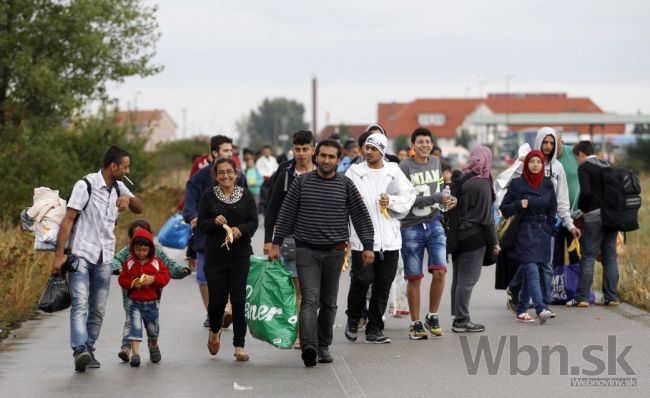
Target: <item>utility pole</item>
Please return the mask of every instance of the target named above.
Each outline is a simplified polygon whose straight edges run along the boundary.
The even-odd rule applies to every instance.
[[[312,79],[312,125],[311,125],[314,136],[318,136],[317,123],[317,80],[315,76]]]

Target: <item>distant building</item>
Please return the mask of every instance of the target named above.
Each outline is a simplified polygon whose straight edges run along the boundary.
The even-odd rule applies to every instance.
[[[560,113],[605,113],[587,97],[569,97],[563,93],[510,93],[508,94],[489,94],[487,98],[457,98],[419,99],[406,103],[378,103],[378,120],[386,129],[388,136],[392,138],[404,135],[409,136],[416,127],[423,126],[429,128],[436,137],[438,146],[453,146],[464,132],[470,141],[486,144],[494,142],[495,134],[511,131],[521,132],[539,129],[541,125],[502,125],[489,127],[466,124],[465,120],[468,116],[476,114]],[[625,130],[625,125],[619,124],[591,126],[594,134],[622,134]],[[590,125],[563,125],[553,127],[560,131],[578,135],[590,133]]]
[[[171,117],[165,110],[141,110],[143,111],[118,112],[117,119],[118,124],[123,125],[128,125],[132,127],[134,132],[152,132],[144,150],[153,151],[158,143],[171,141],[176,139],[176,133],[178,126]]]

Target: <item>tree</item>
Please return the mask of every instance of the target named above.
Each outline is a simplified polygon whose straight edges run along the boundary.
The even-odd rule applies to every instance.
[[[125,77],[138,75],[143,77],[158,73],[162,68],[150,64],[159,35],[155,18],[156,7],[143,6],[141,0],[76,0],[64,1],[42,0],[6,0],[0,3],[0,134],[2,139],[15,138],[7,135],[15,129],[4,129],[7,124],[18,126],[28,123],[41,130],[61,123],[92,100],[107,100],[106,86],[107,82],[122,82]]]
[[[240,132],[248,136],[248,145],[252,148],[259,149],[264,145],[270,145],[276,150],[288,151],[291,144],[291,134],[297,131],[306,129],[308,125],[304,120],[305,108],[300,102],[281,97],[280,98],[266,99],[259,105],[258,109],[251,112],[248,118],[248,123],[240,121],[239,125],[244,126],[247,130]],[[281,141],[282,135],[286,135],[288,139]]]

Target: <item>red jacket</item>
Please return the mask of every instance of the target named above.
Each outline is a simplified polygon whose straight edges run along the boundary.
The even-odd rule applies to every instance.
[[[136,231],[131,239],[130,248],[131,255],[126,261],[121,271],[118,281],[121,287],[128,291],[128,297],[135,301],[151,301],[159,299],[163,287],[170,281],[170,276],[167,268],[161,260],[155,257],[155,250],[153,244],[153,237],[149,232],[141,228]],[[141,261],[136,258],[133,247],[133,242],[136,237],[143,237],[152,243],[150,252],[152,256],[149,260]],[[142,274],[153,275],[155,280],[151,285],[138,288],[130,288],[133,280],[139,278]]]

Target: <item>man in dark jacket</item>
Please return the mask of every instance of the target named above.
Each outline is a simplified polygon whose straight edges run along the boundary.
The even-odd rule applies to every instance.
[[[567,302],[566,306],[589,307],[589,291],[592,286],[595,260],[597,253],[601,251],[603,270],[603,304],[613,306],[620,304],[617,288],[619,276],[617,262],[616,243],[618,231],[603,228],[601,222],[601,213],[602,199],[604,195],[603,176],[604,170],[609,167],[608,163],[597,158],[594,154],[593,146],[590,141],[581,141],[572,148],[580,165],[578,169],[578,176],[580,187],[578,206],[584,214],[584,229],[581,242],[582,250],[582,258],[580,264],[580,282],[573,300]]]
[[[278,169],[271,178],[272,183],[271,191],[265,211],[264,226],[265,230],[264,249],[264,254],[268,254],[272,246],[273,234],[279,211],[289,188],[297,176],[313,171],[315,167],[313,160],[314,150],[314,137],[311,131],[301,130],[293,134],[293,143],[292,150],[294,158],[280,165]],[[296,251],[295,242],[291,236],[284,240],[281,252],[281,258],[287,270],[291,272],[298,306],[297,310],[300,311],[301,296],[295,256]],[[296,342],[295,348],[299,348],[300,343]]]
[[[192,225],[192,229],[196,226],[199,202],[202,195],[205,190],[214,186],[215,182],[215,177],[213,167],[214,161],[207,166],[202,168],[191,177],[186,184],[183,214],[184,221]],[[206,312],[209,298],[208,293],[207,282],[204,270],[205,258],[204,254],[205,248],[205,234],[198,230],[194,230],[193,249],[196,253],[197,257],[196,264],[196,279]],[[226,158],[232,158],[233,154],[232,139],[222,135],[212,136],[210,143],[211,154],[213,159]],[[240,172],[236,184],[247,189],[247,187],[245,175]],[[207,318],[204,322],[204,327],[209,327],[209,322]]]

